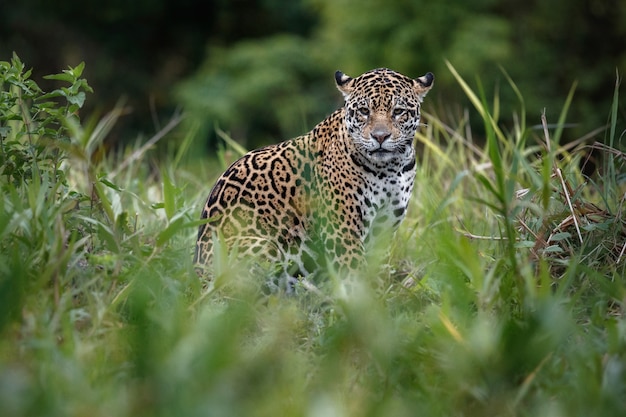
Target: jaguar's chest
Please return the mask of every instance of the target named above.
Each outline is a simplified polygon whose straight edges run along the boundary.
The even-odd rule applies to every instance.
[[[406,170],[399,169],[367,174],[364,178],[359,196],[363,225],[362,240],[367,241],[371,236],[375,236],[384,230],[395,230],[399,224],[404,218],[412,193],[415,175],[415,168]]]

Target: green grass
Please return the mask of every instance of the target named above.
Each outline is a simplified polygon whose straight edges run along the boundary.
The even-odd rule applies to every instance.
[[[0,415],[7,416],[255,415],[324,416],[450,415],[461,416],[622,416],[626,411],[626,369],[624,164],[620,141],[617,85],[605,137],[596,146],[602,155],[599,175],[586,179],[579,168],[589,145],[560,146],[560,129],[531,129],[520,97],[520,109],[499,109],[497,98],[489,100],[470,88],[450,66],[485,125],[476,128],[463,119],[453,126],[444,125],[436,114],[425,114],[426,126],[418,136],[419,160],[416,191],[407,217],[393,242],[391,260],[377,272],[362,277],[363,286],[347,297],[338,286],[323,287],[323,293],[260,297],[253,282],[260,280],[235,264],[224,265],[225,283],[214,291],[204,293],[193,271],[191,260],[199,210],[217,173],[203,165],[184,164],[192,135],[183,136],[180,154],[151,164],[151,149],[136,147],[99,161],[94,157],[121,108],[98,120],[89,118],[81,124],[74,115],[87,83],[80,79],[80,68],[67,70],[59,80],[71,86],[43,109],[42,93],[27,83],[28,75],[17,60],[2,64],[0,123],[2,146],[0,233]],[[499,126],[496,115],[501,111],[517,112],[516,126]],[[485,145],[473,141],[473,130],[484,131]],[[562,126],[570,96],[556,125]],[[232,151],[225,151],[219,160],[226,164]]]

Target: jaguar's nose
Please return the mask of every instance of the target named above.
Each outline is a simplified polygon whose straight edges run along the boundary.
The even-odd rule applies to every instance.
[[[388,130],[384,129],[377,129],[373,131],[372,130],[371,137],[374,139],[380,144],[382,145],[391,135],[391,134]]]

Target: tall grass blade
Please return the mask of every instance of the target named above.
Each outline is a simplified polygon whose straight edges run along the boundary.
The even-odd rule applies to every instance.
[[[563,130],[566,125],[566,119],[577,85],[575,81],[570,89],[562,109],[560,113],[556,129],[552,137],[553,143],[554,141],[555,148],[559,146]]]

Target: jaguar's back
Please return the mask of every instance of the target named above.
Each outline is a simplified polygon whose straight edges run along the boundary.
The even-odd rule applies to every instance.
[[[216,239],[224,243],[227,249],[237,251],[239,257],[258,257],[281,264],[284,277],[305,276],[328,267],[341,271],[357,270],[363,263],[363,247],[383,229],[396,228],[404,217],[413,186],[415,170],[414,136],[420,121],[420,103],[432,86],[434,76],[430,73],[414,80],[387,69],[375,69],[353,79],[338,71],[336,75],[337,86],[345,97],[345,106],[336,111],[304,136],[249,152],[230,166],[220,177],[211,191],[202,212],[202,218],[210,220],[199,228],[195,257],[199,269],[209,269]]]

